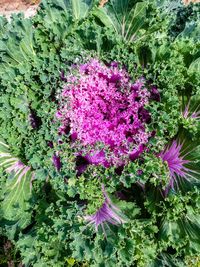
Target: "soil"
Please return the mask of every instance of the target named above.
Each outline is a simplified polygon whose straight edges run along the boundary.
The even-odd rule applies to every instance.
[[[0,15],[4,15],[9,19],[12,13],[16,13],[23,12],[26,18],[34,15],[37,11],[37,8],[41,0],[0,0]],[[108,1],[109,0],[100,0],[100,7],[103,7]],[[189,0],[184,0],[187,1]],[[192,0],[194,1],[196,0]]]
[[[36,12],[40,0],[0,0],[0,15],[4,15],[9,19],[12,13],[16,13],[23,12],[26,18],[34,15]]]
[[[191,3],[200,3],[200,0],[183,0],[183,2],[185,5],[189,5]]]
[[[102,7],[109,1],[107,0],[101,0],[99,6]]]

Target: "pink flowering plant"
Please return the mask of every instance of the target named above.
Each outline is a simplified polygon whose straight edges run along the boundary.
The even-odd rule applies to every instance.
[[[179,190],[179,180],[183,179],[186,181],[195,181],[195,176],[199,172],[188,166],[193,162],[188,159],[191,151],[184,152],[184,148],[183,143],[174,139],[171,144],[169,143],[161,147],[158,154],[152,142],[154,140],[159,140],[159,136],[156,136],[156,130],[152,128],[152,112],[154,112],[154,107],[160,105],[161,99],[159,91],[155,85],[153,85],[143,76],[133,79],[124,66],[117,62],[113,62],[106,64],[96,59],[92,58],[85,63],[73,65],[70,71],[69,75],[65,76],[63,71],[62,76],[64,83],[63,89],[59,95],[59,107],[55,116],[59,123],[58,134],[61,136],[67,136],[75,158],[76,166],[77,176],[87,176],[90,170],[94,169],[93,178],[98,176],[98,166],[108,172],[114,169],[117,175],[115,179],[111,175],[109,183],[119,187],[121,181],[127,185],[127,176],[135,181],[140,188],[144,191],[146,182],[149,178],[155,185],[161,185],[160,193],[165,199],[171,190]],[[104,224],[109,222],[112,224],[127,222],[118,216],[108,197],[103,201],[101,197],[99,204],[95,204],[94,198],[87,197],[89,201],[88,209],[87,211],[91,214],[84,217],[90,224],[94,224],[97,231],[100,226],[104,230]],[[185,120],[189,113],[189,107],[187,106],[182,115]],[[126,174],[131,165],[134,169],[135,177],[131,174]],[[193,112],[191,116],[193,119],[198,121],[198,112]],[[102,173],[99,173],[99,181],[109,182],[102,178]],[[77,185],[80,191],[83,190],[77,180]],[[92,202],[96,209],[91,209],[90,204]],[[122,189],[118,196],[124,197]],[[88,172],[86,168],[90,168]]]
[[[44,267],[48,266],[123,267],[177,267],[198,265],[200,248],[200,66],[199,18],[200,4],[184,7],[181,0],[133,0],[110,0],[106,1],[90,0],[43,0],[37,14],[33,18],[25,19],[20,15],[13,16],[10,23],[0,16],[0,219],[0,265]],[[6,236],[17,249],[12,254],[21,258],[14,264],[9,256],[3,261],[1,255],[3,249],[7,254],[7,248],[2,242]]]
[[[72,140],[72,146],[76,149],[79,156],[84,156],[92,164],[101,164],[105,167],[114,166],[121,166],[127,164],[129,160],[133,160],[139,157],[144,150],[152,133],[148,131],[146,126],[151,120],[151,116],[146,107],[149,102],[150,92],[146,86],[144,77],[134,81],[124,68],[120,68],[118,64],[114,62],[107,66],[96,59],[92,59],[87,63],[79,66],[75,66],[73,73],[66,78],[64,89],[61,94],[60,106],[56,116],[60,121],[61,125],[58,132],[64,132],[67,127]]]

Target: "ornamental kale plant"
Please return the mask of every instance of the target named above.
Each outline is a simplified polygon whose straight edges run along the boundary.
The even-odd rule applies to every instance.
[[[95,164],[101,164],[108,168],[110,165],[119,166],[126,164],[129,159],[135,160],[145,149],[145,145],[150,137],[152,133],[145,130],[145,123],[150,122],[151,118],[149,113],[145,108],[149,101],[150,96],[150,92],[145,86],[145,81],[141,78],[134,82],[131,81],[131,78],[124,69],[119,69],[116,62],[111,63],[110,67],[104,66],[96,60],[92,59],[90,62],[80,66],[78,71],[77,76],[72,75],[66,78],[66,84],[61,95],[61,99],[60,108],[56,115],[62,124],[58,131],[65,134],[68,130],[73,143],[73,147],[77,147],[77,152],[79,156],[85,156],[88,163]]]
[[[184,6],[182,1],[155,1],[109,0],[103,5],[98,1],[43,0],[35,17],[26,20],[22,15],[14,15],[9,23],[5,18],[0,17],[0,213],[0,235],[11,241],[24,266],[44,267],[49,266],[103,266],[107,267],[148,266],[198,266],[200,247],[200,89],[200,54],[199,23],[198,19],[200,4]],[[179,26],[184,19],[184,27]]]

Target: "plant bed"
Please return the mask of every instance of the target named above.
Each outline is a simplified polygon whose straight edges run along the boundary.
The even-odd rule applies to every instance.
[[[107,267],[148,266],[199,266],[200,239],[199,235],[200,225],[200,171],[200,57],[199,20],[200,4],[184,6],[182,1],[124,1],[120,0],[104,1],[91,1],[43,0],[35,17],[26,19],[20,14],[13,16],[9,23],[4,17],[0,18],[0,168],[1,175],[0,186],[0,234],[10,240],[19,254],[23,265],[36,267],[57,266],[103,266]]]

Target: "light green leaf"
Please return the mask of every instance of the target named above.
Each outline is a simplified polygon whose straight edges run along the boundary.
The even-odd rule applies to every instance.
[[[77,20],[79,20],[86,17],[88,13],[91,2],[90,4],[91,1],[77,0],[71,0],[72,9],[74,18]]]
[[[34,175],[30,168],[19,161],[19,159],[12,156],[9,151],[9,146],[2,140],[0,140],[0,166],[4,168],[7,173],[10,174],[8,179],[1,193],[2,199],[1,205],[0,209],[2,217],[7,220],[18,222],[18,225],[23,228],[27,226],[28,223],[30,223],[31,213],[29,212],[30,206],[29,202],[31,199],[32,194],[31,189],[31,183]]]
[[[31,185],[32,174],[30,170],[27,172],[23,173],[23,169],[22,171],[17,173],[12,177],[8,179],[3,193],[4,197],[3,201],[1,205],[1,211],[4,218],[11,221],[18,221],[19,227],[20,225],[23,229],[30,221],[31,215],[32,214],[28,212],[30,207],[29,206],[28,201],[30,200],[31,196],[31,188],[30,183]],[[21,177],[20,178],[20,174],[23,174]]]
[[[145,2],[139,2],[135,4],[131,9],[130,6],[130,0],[111,0],[108,4],[103,7],[96,8],[93,12],[94,16],[98,17],[104,25],[111,28],[115,31],[120,35],[127,41],[133,41],[137,34],[140,29],[141,29],[145,22],[146,16],[147,3]]]
[[[198,72],[199,74],[200,70],[200,57],[198,58],[190,64],[189,69],[190,72]]]

